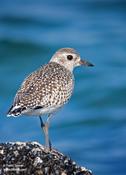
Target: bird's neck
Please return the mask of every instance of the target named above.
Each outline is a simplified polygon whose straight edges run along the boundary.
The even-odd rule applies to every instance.
[[[66,65],[64,62],[60,62],[57,60],[50,60],[50,62],[54,62],[64,67],[72,73],[73,73],[73,66],[67,63]]]

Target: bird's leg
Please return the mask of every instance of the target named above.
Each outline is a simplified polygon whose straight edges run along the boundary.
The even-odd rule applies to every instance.
[[[52,147],[51,142],[49,138],[49,128],[50,120],[52,115],[50,114],[49,114],[46,122],[44,128],[45,137],[46,141],[46,146],[49,147],[50,152]]]
[[[43,129],[45,125],[40,115],[39,117],[42,130]]]
[[[45,138],[45,142],[46,146],[50,149],[48,150],[51,150],[51,142],[49,138],[49,135],[48,131],[50,119],[51,118],[51,114],[50,113],[45,124],[44,123],[41,117],[42,116],[39,116],[42,130],[44,131]]]
[[[45,144],[48,148],[49,144],[48,141],[49,143],[48,138],[48,133],[47,124],[43,122],[42,118],[43,117],[39,116],[41,127],[44,132],[45,140]]]

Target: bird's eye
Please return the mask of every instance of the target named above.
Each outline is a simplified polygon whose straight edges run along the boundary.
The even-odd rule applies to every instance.
[[[71,55],[67,55],[67,59],[70,60],[74,59],[73,58],[73,56]]]

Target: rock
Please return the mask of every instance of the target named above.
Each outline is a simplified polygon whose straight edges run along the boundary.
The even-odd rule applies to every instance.
[[[77,164],[68,157],[64,155],[56,150],[53,149],[50,151],[42,145],[36,142],[17,142],[13,143],[9,142],[10,143],[1,143],[0,146],[0,175],[92,175],[91,171],[86,169],[86,168],[78,166]]]

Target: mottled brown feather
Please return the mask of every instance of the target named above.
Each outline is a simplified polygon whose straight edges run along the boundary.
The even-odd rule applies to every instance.
[[[17,93],[15,97],[13,106],[19,106],[29,108],[34,108],[37,106],[41,106],[45,108],[48,107],[52,107],[56,105],[62,105],[67,102],[70,97],[72,93],[73,87],[73,77],[71,72],[61,65],[54,62],[50,62],[36,71],[31,74],[25,79]]]

